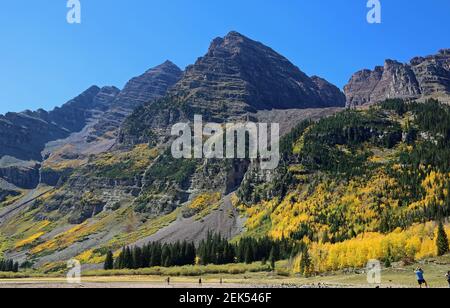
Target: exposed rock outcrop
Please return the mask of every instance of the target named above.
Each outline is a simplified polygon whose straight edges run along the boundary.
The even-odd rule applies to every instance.
[[[411,60],[409,64],[403,64],[393,60],[386,60],[384,67],[376,67],[373,71],[369,70],[362,70],[353,75],[351,79],[344,89],[346,95],[348,107],[354,107],[369,104],[373,104],[390,98],[413,99],[450,97],[450,49],[443,49],[436,55],[425,57],[417,57]]]
[[[21,193],[19,193],[15,191],[9,191],[1,189],[0,190],[0,203],[5,201],[8,197],[13,196],[17,196]]]
[[[36,187],[39,183],[39,171],[40,165],[36,164],[33,166],[11,166],[0,168],[0,177],[12,184],[20,188],[27,189],[32,189]]]

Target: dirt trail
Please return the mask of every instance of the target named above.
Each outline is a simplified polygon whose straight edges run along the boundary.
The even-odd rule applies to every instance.
[[[200,286],[198,283],[171,283],[171,285],[167,285],[164,281],[158,282],[83,282],[80,284],[69,284],[64,282],[40,281],[36,282],[30,281],[13,281],[9,282],[0,282],[0,289],[26,288],[41,289],[50,289],[57,288],[55,289],[78,288],[91,288],[95,289],[100,288],[147,288],[145,289],[164,288],[189,289],[201,288],[205,289],[216,288],[238,288],[243,289],[256,288],[257,286],[238,284],[233,284],[205,283]]]

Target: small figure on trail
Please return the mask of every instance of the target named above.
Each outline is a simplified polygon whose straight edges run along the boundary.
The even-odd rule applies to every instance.
[[[450,289],[450,271],[448,271],[446,275],[445,275]]]
[[[170,277],[169,277],[165,280],[167,281],[167,285],[170,285]]]
[[[202,279],[200,277],[199,282],[200,287],[202,284]]]
[[[224,284],[223,283],[223,279],[221,277],[220,279],[220,285]]]
[[[420,288],[422,288],[422,285],[425,285],[426,288],[428,288],[428,285],[424,277],[424,273],[423,269],[419,267],[420,268],[417,268],[415,272],[417,280],[419,284]]]

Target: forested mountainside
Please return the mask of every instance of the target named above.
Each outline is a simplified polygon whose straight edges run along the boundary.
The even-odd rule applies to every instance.
[[[435,101],[424,103],[406,103],[400,100],[390,100],[364,111],[347,110],[317,122],[303,122],[283,140],[283,164],[277,172],[277,176],[272,183],[260,183],[250,174],[244,182],[238,194],[243,203],[250,205],[249,210],[259,212],[253,204],[261,204],[261,210],[274,211],[269,216],[259,213],[249,220],[253,228],[264,227],[266,223],[270,225],[270,234],[275,238],[290,237],[301,239],[306,236],[313,240],[325,239],[332,242],[337,242],[351,238],[361,233],[374,231],[389,232],[399,227],[406,228],[414,223],[435,220],[448,216],[450,208],[450,197],[448,193],[450,182],[450,146],[450,108]]]
[[[318,267],[325,271],[350,266],[363,266],[366,261],[371,258],[400,260],[407,257],[412,259],[435,255],[435,228],[431,222],[443,220],[450,215],[450,143],[450,107],[433,100],[423,103],[408,103],[401,100],[389,100],[363,111],[347,110],[317,122],[303,122],[282,141],[283,162],[272,182],[261,181],[256,174],[248,174],[239,191],[240,207],[247,215],[245,235],[258,237],[267,235],[275,239],[287,238],[311,244],[310,256],[314,258]]]

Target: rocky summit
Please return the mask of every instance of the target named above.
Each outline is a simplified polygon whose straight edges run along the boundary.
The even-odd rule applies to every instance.
[[[201,114],[204,118],[212,121],[221,122],[230,119],[252,117],[260,110],[320,108],[329,107],[345,107],[345,97],[339,89],[323,79],[316,77],[310,78],[287,59],[270,48],[260,43],[250,39],[236,32],[231,32],[223,38],[217,38],[213,40],[207,53],[198,59],[195,64],[188,67],[182,79],[172,88],[164,99],[155,104],[145,105],[134,113],[124,125],[120,139],[124,143],[138,143],[147,140],[149,130],[158,130],[182,120],[192,120],[194,114]]]
[[[132,78],[117,95],[109,108],[93,126],[93,132],[89,135],[93,139],[106,138],[115,140],[119,127],[127,117],[134,111],[136,107],[140,106],[145,103],[151,103],[165,96],[168,90],[179,81],[183,74],[183,71],[170,61],[167,61],[162,64],[148,70],[142,75]]]
[[[450,49],[442,49],[438,54],[430,56],[413,58],[407,65],[393,60],[386,60],[384,66],[379,66],[372,70],[362,70],[353,75],[349,82],[344,89],[347,100],[347,106],[352,107],[377,103],[390,98],[413,99],[417,99],[438,98],[447,102],[450,95]]]
[[[187,99],[199,107],[210,108],[213,101],[220,107],[220,103],[226,103],[228,108],[232,111],[239,112],[256,109],[324,107],[338,106],[343,104],[344,99],[340,92],[336,89],[334,97],[321,96],[321,87],[288,60],[270,48],[258,42],[252,40],[236,32],[230,32],[227,36],[213,40],[207,54],[199,59],[195,64],[187,68],[184,78],[173,89],[177,92],[189,92]]]

